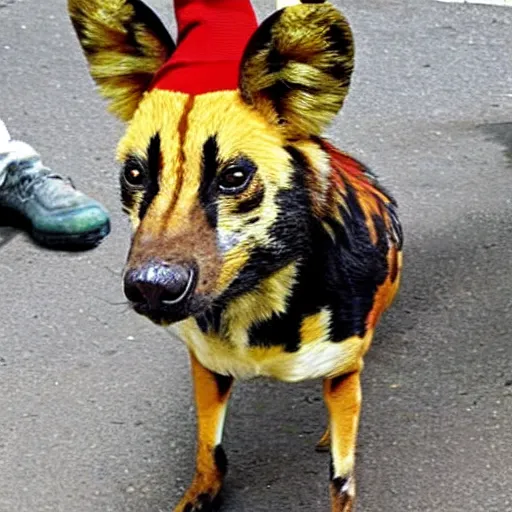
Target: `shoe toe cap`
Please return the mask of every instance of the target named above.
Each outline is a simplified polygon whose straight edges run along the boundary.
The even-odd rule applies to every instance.
[[[34,228],[48,233],[78,235],[93,232],[101,229],[109,224],[109,213],[99,204],[92,202],[83,207],[65,211],[61,211],[50,216],[40,218],[37,223],[32,224]]]

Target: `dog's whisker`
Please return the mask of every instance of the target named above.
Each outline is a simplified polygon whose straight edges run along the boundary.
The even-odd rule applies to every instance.
[[[112,274],[117,277],[122,277],[123,273],[123,271],[116,271],[107,266],[103,267]]]
[[[120,306],[125,305],[129,307],[130,305],[131,304],[127,301],[126,300],[118,302],[111,301],[107,299],[101,297],[95,296],[96,299],[101,301],[112,306]]]

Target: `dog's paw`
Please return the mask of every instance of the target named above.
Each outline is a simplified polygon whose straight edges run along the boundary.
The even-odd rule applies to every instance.
[[[208,493],[203,493],[191,498],[185,497],[182,501],[174,511],[175,512],[215,512],[219,510],[221,504],[221,500],[219,495],[212,495]]]
[[[334,478],[331,482],[331,496],[332,512],[353,512],[355,509],[355,478],[352,476],[347,478],[340,478],[342,477]]]

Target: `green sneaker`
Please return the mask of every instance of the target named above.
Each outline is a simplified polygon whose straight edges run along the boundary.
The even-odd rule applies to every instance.
[[[21,141],[11,140],[6,129],[0,119],[0,208],[4,208],[7,213],[1,213],[9,221],[15,217],[20,216],[29,223],[31,235],[40,244],[50,247],[77,249],[91,248],[99,244],[110,232],[110,222],[108,213],[101,204],[75,189],[70,180],[54,173],[44,166],[38,153],[29,145]]]

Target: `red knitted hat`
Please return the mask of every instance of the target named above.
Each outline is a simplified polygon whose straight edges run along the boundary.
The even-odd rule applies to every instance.
[[[237,89],[240,63],[246,45],[258,26],[255,14],[249,0],[174,0],[178,34],[177,48],[171,57],[156,74],[151,88],[175,91],[195,95],[216,91]]]

